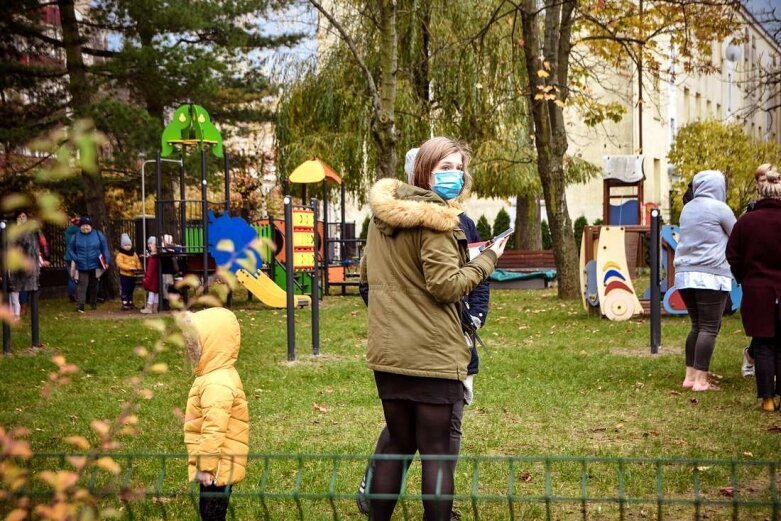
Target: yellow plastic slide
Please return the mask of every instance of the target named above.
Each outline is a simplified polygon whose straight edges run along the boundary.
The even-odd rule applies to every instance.
[[[236,274],[237,280],[262,302],[266,305],[273,308],[285,308],[287,304],[287,296],[286,291],[282,289],[271,279],[261,271],[257,271],[257,276],[254,276],[244,269],[240,269]],[[311,298],[307,295],[294,295],[294,305],[301,307],[305,307],[311,305]]]

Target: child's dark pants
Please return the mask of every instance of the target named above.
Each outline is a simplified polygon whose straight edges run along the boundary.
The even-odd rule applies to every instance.
[[[133,293],[135,285],[135,278],[132,276],[128,276],[120,274],[121,297],[122,303],[128,305],[132,304],[133,300]]]
[[[230,486],[222,486],[210,485],[208,486],[201,484],[200,489],[199,511],[203,521],[225,521],[227,513],[231,491]]]

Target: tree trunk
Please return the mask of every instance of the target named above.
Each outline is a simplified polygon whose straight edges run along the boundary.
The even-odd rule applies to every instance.
[[[558,297],[564,299],[580,299],[579,266],[572,225],[569,215],[565,196],[563,158],[551,155],[548,161],[538,161],[538,170],[542,183],[557,270],[558,290]],[[537,153],[540,154],[540,146]]]
[[[537,152],[537,167],[545,199],[557,270],[558,296],[563,299],[577,299],[580,294],[577,253],[575,248],[574,235],[566,201],[564,159],[567,148],[567,138],[562,107],[568,96],[568,63],[571,46],[572,14],[577,0],[545,0],[544,34],[540,34],[542,27],[538,19],[540,11],[536,0],[527,0],[520,10],[524,40],[523,48],[529,79],[529,102],[533,123],[535,145]],[[543,69],[550,71],[550,85],[538,71]]]
[[[538,250],[542,249],[540,213],[538,203],[538,197],[533,195],[517,196],[515,227],[515,244],[518,250]]]
[[[396,150],[397,138],[395,124],[396,83],[397,75],[398,53],[397,47],[396,0],[377,0],[380,11],[381,47],[380,54],[380,80],[378,88],[379,100],[375,101],[372,133],[377,148],[378,178],[391,178],[396,176],[397,155]]]
[[[73,0],[58,0],[57,4],[59,8],[68,76],[68,87],[71,98],[71,104],[75,118],[86,117],[93,95],[87,75],[82,53],[82,43]],[[81,175],[84,186],[86,205],[88,214],[92,217],[94,229],[103,230],[110,252],[115,250],[113,230],[108,229],[109,222],[105,200],[105,192],[101,174],[99,170],[94,173],[82,171]],[[117,271],[113,262],[108,272],[104,276],[104,286],[107,298],[116,298],[119,294],[119,280]]]

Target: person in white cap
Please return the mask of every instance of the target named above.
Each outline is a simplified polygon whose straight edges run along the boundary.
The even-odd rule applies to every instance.
[[[120,241],[120,248],[116,255],[116,263],[119,270],[122,310],[129,310],[133,309],[133,294],[135,286],[135,273],[142,269],[140,259],[133,249],[131,239],[127,233],[122,233]]]

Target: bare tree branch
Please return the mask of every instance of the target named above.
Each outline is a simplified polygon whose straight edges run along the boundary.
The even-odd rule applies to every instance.
[[[357,47],[353,39],[340,23],[336,19],[333,15],[329,12],[316,0],[308,0],[331,24],[337,30],[345,44],[346,44],[356,60],[365,77],[370,93],[375,110],[379,112],[381,106],[379,93],[375,82],[371,72],[363,59],[360,55]]]

